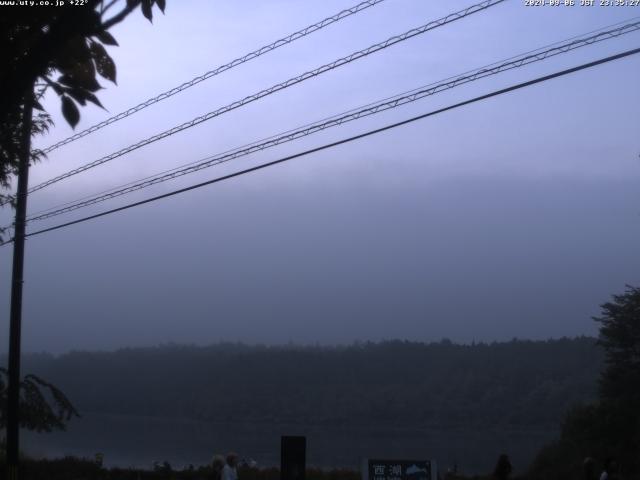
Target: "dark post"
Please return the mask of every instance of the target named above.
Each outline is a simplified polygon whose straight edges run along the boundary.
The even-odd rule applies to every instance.
[[[305,480],[306,460],[306,437],[302,436],[281,436],[281,471],[280,476],[281,480]]]
[[[8,475],[9,480],[18,480],[19,452],[19,417],[21,329],[22,294],[25,233],[25,222],[27,201],[28,175],[30,152],[32,120],[32,90],[28,90],[25,96],[23,113],[21,147],[18,171],[18,179],[16,201],[11,293],[8,377],[7,433],[6,440]]]

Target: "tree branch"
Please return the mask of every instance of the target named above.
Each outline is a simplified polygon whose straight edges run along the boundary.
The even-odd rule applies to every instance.
[[[110,2],[105,6],[104,5],[104,0],[102,3],[103,6],[100,13],[102,17],[110,8],[116,4],[119,0],[113,0]]]
[[[124,20],[139,4],[141,2],[138,0],[135,3],[129,4],[120,12],[116,15],[112,17],[108,20],[103,22],[103,26],[104,30],[108,30],[108,29]]]

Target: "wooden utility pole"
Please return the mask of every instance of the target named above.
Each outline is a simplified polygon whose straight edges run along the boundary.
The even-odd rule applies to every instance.
[[[33,104],[33,88],[29,88],[24,98],[21,137],[21,147],[18,170],[18,175],[14,232],[14,239],[11,292],[8,378],[7,430],[6,439],[8,480],[18,480],[19,454],[19,411],[20,389],[21,325],[24,255],[26,210],[27,206],[28,174],[30,158]]]

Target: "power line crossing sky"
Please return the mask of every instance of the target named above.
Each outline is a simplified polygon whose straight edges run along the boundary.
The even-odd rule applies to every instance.
[[[632,254],[638,239],[638,147],[633,125],[638,103],[638,60],[634,58],[440,116],[432,121],[249,177],[148,208],[28,240],[25,291],[25,349],[60,351],[177,341],[206,343],[217,340],[331,342],[387,338],[437,339],[444,336],[459,340],[571,335],[594,332],[589,316],[626,283],[638,283],[638,258]],[[31,196],[29,208],[33,212],[155,173],[218,152],[523,52],[636,16],[638,9],[530,8],[510,0],[483,13],[446,26],[234,112],[121,158],[91,174],[76,176]],[[49,160],[31,169],[32,186],[222,105],[392,35],[466,7],[470,2],[423,2],[390,0],[201,84],[51,153]],[[155,92],[169,89],[213,65],[219,65],[287,33],[353,5],[333,0],[302,8],[297,2],[255,2],[238,12],[231,4],[211,9],[203,2],[190,1],[168,6],[167,14],[151,26],[136,17],[113,32],[122,47],[111,50],[118,66],[119,86],[100,91],[102,103],[112,112],[123,111]],[[555,71],[638,46],[638,33],[630,34],[464,86],[406,106],[223,165],[215,166],[216,176],[261,163]],[[115,206],[199,182],[199,173],[113,201]],[[39,146],[46,146],[68,137],[71,131],[57,115],[55,132]],[[111,114],[84,108],[80,129],[90,126]],[[57,101],[51,98],[46,107],[57,113]]]

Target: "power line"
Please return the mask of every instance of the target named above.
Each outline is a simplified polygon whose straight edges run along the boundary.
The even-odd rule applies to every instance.
[[[191,80],[164,92],[139,104],[56,143],[44,149],[44,154],[49,153],[59,148],[138,112],[152,105],[168,98],[210,78],[286,45],[348,17],[380,3],[386,0],[367,0],[347,9],[343,10],[312,25],[306,27],[278,40],[253,51],[205,73]]]
[[[207,121],[211,119],[294,85],[332,70],[411,38],[444,25],[481,11],[501,3],[506,0],[484,0],[484,1],[400,34],[334,61],[261,91],[177,126],[128,146],[118,151],[58,176],[35,186],[30,189],[30,194],[67,178],[95,167],[138,149],[142,147]]]
[[[299,127],[246,144],[242,146],[233,148],[220,153],[219,155],[225,154],[275,138],[279,135],[295,132],[295,130],[311,126],[317,123],[327,121],[335,118],[376,104],[382,102],[394,99],[400,96],[411,94],[421,89],[461,77],[475,72],[480,69],[472,69],[459,74],[448,77],[438,82],[433,82],[425,86],[418,87],[371,103],[350,109],[341,113],[329,116],[315,122],[308,123]],[[513,56],[492,63],[481,68],[486,70],[499,65],[533,53],[539,53],[547,49],[578,39],[578,41],[582,40],[586,35],[597,33],[594,37],[610,33],[614,36],[619,36],[612,33],[621,25],[624,30],[628,27],[632,27],[633,22],[639,20],[640,16],[631,17],[631,18],[574,36]],[[212,157],[207,157],[204,159],[199,160],[180,166],[176,167],[114,187],[101,191],[97,193],[88,195],[47,208],[32,213],[32,217],[44,213],[69,205],[123,188],[134,185],[137,183],[179,170],[185,167],[197,164]],[[630,32],[624,31],[619,33],[620,35]],[[596,39],[593,43],[600,41]],[[601,38],[604,40],[609,38]]]
[[[534,53],[522,54],[502,63],[495,63],[437,83],[433,83],[390,98],[355,109],[293,130],[225,152],[211,156],[193,163],[111,189],[107,191],[56,207],[51,208],[41,213],[34,214],[28,218],[29,222],[47,219],[108,200],[222,163],[313,134],[323,130],[401,106],[455,87],[506,71],[533,63],[586,46],[623,35],[640,29],[640,20],[606,31],[602,31],[597,34],[564,43],[555,43],[553,47],[545,50],[539,49]]]
[[[77,224],[159,200],[226,180],[269,167],[291,160],[367,137],[454,109],[520,89],[583,70],[626,57],[640,53],[640,48],[637,48],[597,60],[521,83],[439,109],[392,124],[318,147],[285,157],[263,164],[209,180],[204,182],[170,192],[96,214],[26,234],[27,237],[35,236]],[[13,240],[1,244],[5,245]]]

